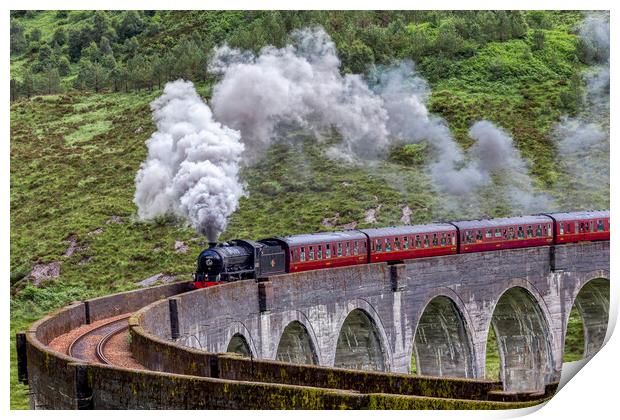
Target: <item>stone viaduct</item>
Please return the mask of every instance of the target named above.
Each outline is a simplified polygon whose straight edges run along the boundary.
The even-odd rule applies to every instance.
[[[584,322],[586,356],[595,353],[603,343],[606,332],[609,309],[609,242],[595,242],[457,255],[410,260],[394,265],[383,263],[283,275],[239,282],[223,287],[204,289],[170,298],[166,322],[147,322],[150,332],[183,345],[216,353],[234,351],[255,358],[350,368],[408,373],[414,357],[417,371],[421,375],[484,378],[487,336],[492,327],[499,345],[501,378],[505,391],[536,391],[559,379],[562,366],[564,342],[570,310],[576,304]]]

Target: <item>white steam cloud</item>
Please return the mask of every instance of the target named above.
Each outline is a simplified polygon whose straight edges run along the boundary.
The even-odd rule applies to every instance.
[[[609,204],[609,149],[610,145],[609,116],[610,70],[609,64],[610,36],[609,16],[607,12],[588,15],[579,28],[579,36],[583,51],[582,59],[592,67],[583,75],[586,89],[582,101],[584,105],[574,117],[564,116],[554,129],[554,133],[561,167],[569,175],[570,179],[564,199],[566,204],[574,208],[589,209]]]
[[[152,102],[151,107],[157,130],[147,141],[148,155],[135,178],[136,189],[134,199],[140,219],[149,219],[159,215],[174,214],[185,218],[201,233],[206,235],[210,241],[215,241],[220,233],[226,228],[228,216],[234,212],[244,191],[238,176],[240,160],[244,149],[239,132],[222,125],[214,120],[210,109],[197,93],[192,83],[180,80],[166,84],[162,96]]]
[[[279,128],[295,124],[315,132],[319,139],[325,130],[334,129],[342,136],[342,143],[327,150],[327,157],[342,158],[354,163],[367,163],[383,156],[390,146],[425,141],[430,145],[434,155],[427,172],[438,190],[453,195],[456,205],[473,206],[471,194],[481,187],[491,186],[498,178],[507,197],[515,196],[523,211],[541,210],[548,204],[546,199],[535,194],[525,165],[508,134],[488,122],[475,123],[470,133],[476,143],[466,154],[454,140],[447,124],[443,119],[429,113],[427,106],[430,89],[425,80],[416,74],[413,63],[405,62],[376,70],[367,81],[359,75],[340,75],[340,62],[334,44],[322,27],[295,31],[291,34],[292,44],[282,48],[264,47],[258,55],[224,46],[215,50],[208,70],[223,77],[213,90],[212,106],[217,120],[240,131],[246,145],[246,160],[251,161],[271,144],[278,136]]]
[[[341,154],[369,157],[375,157],[388,144],[387,115],[380,98],[374,95],[360,75],[341,75],[339,71],[340,64],[334,44],[322,27],[297,31],[290,34],[295,43],[280,49],[270,46],[263,48],[258,56],[224,46],[217,48],[208,68],[211,72],[222,75],[222,79],[214,88],[212,102],[215,117],[219,121],[240,131],[248,150],[246,156],[250,160],[265,149],[275,139],[280,124],[295,124],[314,131],[318,136],[322,130],[334,128],[343,136]]]

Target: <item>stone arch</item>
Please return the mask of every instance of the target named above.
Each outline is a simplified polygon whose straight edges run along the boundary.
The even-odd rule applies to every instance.
[[[441,376],[470,378],[475,377],[475,354],[468,322],[463,308],[451,297],[441,294],[433,297],[427,301],[417,323],[409,359],[411,361],[411,354],[415,354],[416,370],[417,374],[431,376]]]
[[[231,353],[236,353],[241,355],[246,356],[252,357],[253,356],[248,343],[244,336],[241,334],[234,334],[229,342],[227,347],[226,352]]]
[[[590,357],[597,353],[603,345],[607,331],[609,317],[610,295],[610,282],[608,278],[600,277],[591,278],[584,283],[576,290],[576,294],[570,308],[575,307],[578,311],[582,322],[584,338],[584,358]],[[564,342],[565,343],[568,327],[568,315],[563,328]]]
[[[242,322],[236,321],[227,328],[226,339],[222,344],[226,346],[219,351],[232,352],[236,352],[229,350],[232,344],[242,346],[241,339],[247,348],[247,355],[251,357],[260,357],[249,330]]]
[[[327,345],[334,350],[325,356],[326,361],[325,365],[334,365],[337,346],[336,345],[341,331],[346,319],[353,310],[358,309],[363,310],[373,323],[379,336],[386,365],[386,371],[389,371],[393,361],[391,349],[387,336],[385,327],[377,311],[371,303],[365,299],[361,298],[356,298],[347,302],[342,310],[338,311],[335,319],[332,323],[333,327],[331,335],[322,341],[322,345]]]
[[[334,366],[344,368],[364,370],[389,371],[389,357],[385,349],[385,344],[384,333],[379,327],[377,323],[367,311],[359,307],[350,311],[340,326],[336,346],[334,358]]]
[[[542,391],[547,383],[554,377],[553,338],[549,322],[548,312],[542,302],[542,298],[525,285],[513,285],[504,291],[496,302],[490,323],[496,338],[500,357],[500,376],[506,391]]]
[[[299,364],[318,364],[319,359],[316,351],[316,347],[305,325],[297,320],[294,320],[286,326],[281,335],[276,353],[275,360]]]

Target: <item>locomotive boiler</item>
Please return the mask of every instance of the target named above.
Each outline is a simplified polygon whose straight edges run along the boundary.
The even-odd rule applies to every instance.
[[[238,239],[225,243],[211,243],[209,247],[200,253],[197,260],[197,267],[194,276],[194,283],[197,289],[232,281],[257,278],[264,276],[285,273],[285,251],[282,246],[275,241],[269,240],[254,241]]]

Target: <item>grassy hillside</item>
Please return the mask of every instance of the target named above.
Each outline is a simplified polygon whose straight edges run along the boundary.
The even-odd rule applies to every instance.
[[[189,278],[198,251],[205,245],[205,240],[178,221],[162,218],[149,223],[138,221],[133,200],[135,174],[146,155],[145,141],[154,130],[148,104],[162,92],[157,88],[115,93],[110,85],[99,93],[71,88],[79,64],[71,63],[71,72],[63,77],[63,90],[56,94],[17,99],[11,106],[11,404],[14,409],[27,406],[25,388],[17,385],[13,335],[41,316],[72,301],[139,287],[136,283],[157,273]],[[570,96],[572,75],[584,67],[575,61],[576,37],[571,33],[580,13],[547,13],[541,30],[534,14],[525,16],[528,23],[522,36],[499,41],[468,41],[457,53],[420,54],[418,70],[432,84],[431,110],[447,119],[460,144],[470,145],[466,132],[473,121],[483,118],[496,122],[513,135],[519,151],[532,162],[532,172],[539,188],[554,193],[567,176],[556,169],[555,149],[549,137],[549,129],[563,113],[571,112]],[[378,225],[399,224],[404,206],[411,208],[411,220],[416,223],[445,218],[465,218],[466,214],[454,215],[444,208],[446,198],[435,193],[422,169],[426,154],[424,147],[410,146],[392,151],[391,159],[374,167],[345,166],[325,159],[317,143],[308,133],[292,131],[288,135],[297,139],[294,147],[285,142],[273,146],[262,160],[242,172],[250,194],[242,200],[221,240],[333,229],[343,225],[368,226],[364,212],[375,208]],[[199,30],[212,44],[225,40],[242,45],[267,23],[262,13],[158,12],[148,18],[159,25],[159,31],[139,33],[139,50],[146,54],[173,48],[178,37]],[[417,53],[408,49],[420,31],[427,31],[428,40],[437,39],[441,26],[454,17],[419,14],[407,18],[403,48],[384,52],[369,31],[353,32],[372,46],[373,63],[395,58],[415,58]],[[40,12],[17,18],[28,32],[39,27],[41,43],[48,41],[58,27],[77,28],[91,17],[83,12],[70,12],[62,18],[55,12]],[[306,20],[325,22],[328,32],[368,20],[364,29],[384,19],[381,14],[315,13]],[[35,286],[27,276],[36,265],[59,262],[61,275]],[[23,70],[37,60],[37,50],[11,55],[12,78],[21,79]],[[347,66],[357,63],[346,50],[351,45],[343,28],[342,33],[332,32]],[[509,203],[492,203],[482,210],[491,216],[509,214]],[[200,93],[208,99],[214,81],[195,78]],[[535,48],[534,32],[544,31],[545,43]],[[609,197],[594,197],[598,207],[608,207]],[[184,253],[174,247],[181,240],[189,249]],[[123,62],[125,53],[118,47],[118,61]],[[256,42],[268,43],[269,32]],[[303,19],[288,26],[305,24]]]

